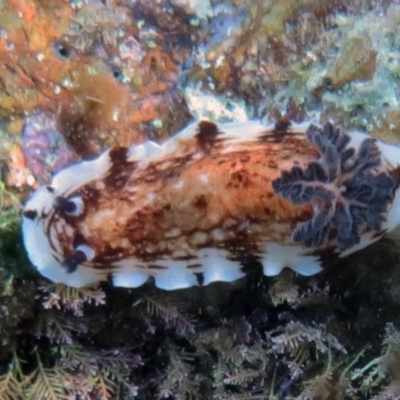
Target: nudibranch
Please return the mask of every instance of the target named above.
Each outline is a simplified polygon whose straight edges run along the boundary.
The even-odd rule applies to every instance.
[[[149,141],[129,147],[117,147],[107,150],[97,158],[70,166],[57,173],[49,184],[38,189],[25,204],[22,215],[22,228],[25,246],[31,261],[44,276],[54,281],[77,287],[109,279],[117,286],[138,287],[152,277],[159,288],[170,290],[208,284],[215,281],[234,281],[244,275],[245,266],[261,265],[266,276],[277,275],[285,267],[307,276],[320,272],[326,261],[345,256],[370,244],[396,229],[400,223],[400,148],[382,142],[360,132],[345,133],[329,122],[322,126],[313,122],[298,124],[282,121],[266,127],[256,122],[218,124],[208,121],[200,121],[192,124],[161,145]]]

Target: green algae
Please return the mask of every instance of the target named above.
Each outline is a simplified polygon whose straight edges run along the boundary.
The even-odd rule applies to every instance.
[[[372,78],[376,70],[377,52],[374,48],[370,37],[366,33],[365,35],[350,38],[344,43],[340,54],[331,68],[327,73],[325,79],[329,80],[329,84],[336,88],[340,88],[346,84],[355,80],[368,80]]]

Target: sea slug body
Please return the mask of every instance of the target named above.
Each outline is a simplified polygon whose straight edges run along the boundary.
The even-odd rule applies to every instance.
[[[223,124],[201,121],[192,124],[161,145],[150,141],[127,148],[119,147],[110,149],[93,161],[84,161],[66,168],[55,175],[50,184],[39,188],[25,204],[22,225],[25,246],[32,262],[46,278],[73,286],[81,286],[111,278],[115,286],[138,287],[152,277],[158,287],[168,290],[208,284],[215,281],[234,281],[244,275],[244,265],[261,264],[265,275],[276,275],[286,266],[303,275],[311,275],[321,271],[326,258],[341,257],[363,248],[396,229],[400,224],[399,184],[400,148],[379,141],[359,132],[344,133],[330,123],[322,126],[312,122],[296,124],[285,121],[268,126],[253,122]]]

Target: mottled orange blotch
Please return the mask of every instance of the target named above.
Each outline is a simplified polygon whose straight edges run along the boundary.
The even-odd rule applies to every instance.
[[[29,169],[27,168],[24,155],[21,147],[17,144],[13,144],[10,150],[10,154],[9,159],[7,164],[9,171],[7,178],[7,182],[8,186],[20,188],[28,185],[29,186],[33,187],[35,183],[35,179]]]

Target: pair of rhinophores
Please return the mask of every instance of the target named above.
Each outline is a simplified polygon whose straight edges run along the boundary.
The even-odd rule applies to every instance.
[[[359,132],[345,133],[330,123],[323,126],[313,122],[298,124],[281,121],[268,127],[255,122],[220,124],[201,120],[190,125],[161,145],[151,141],[109,149],[92,161],[83,161],[59,171],[49,184],[38,189],[24,205],[22,223],[24,242],[31,261],[44,276],[54,281],[77,287],[112,278],[115,286],[138,287],[152,277],[159,288],[170,290],[208,284],[215,281],[234,281],[244,275],[244,266],[262,265],[264,274],[268,276],[278,275],[283,268],[289,268],[303,275],[311,275],[320,271],[325,261],[344,256],[367,246],[396,229],[400,223],[400,148],[386,144]]]

